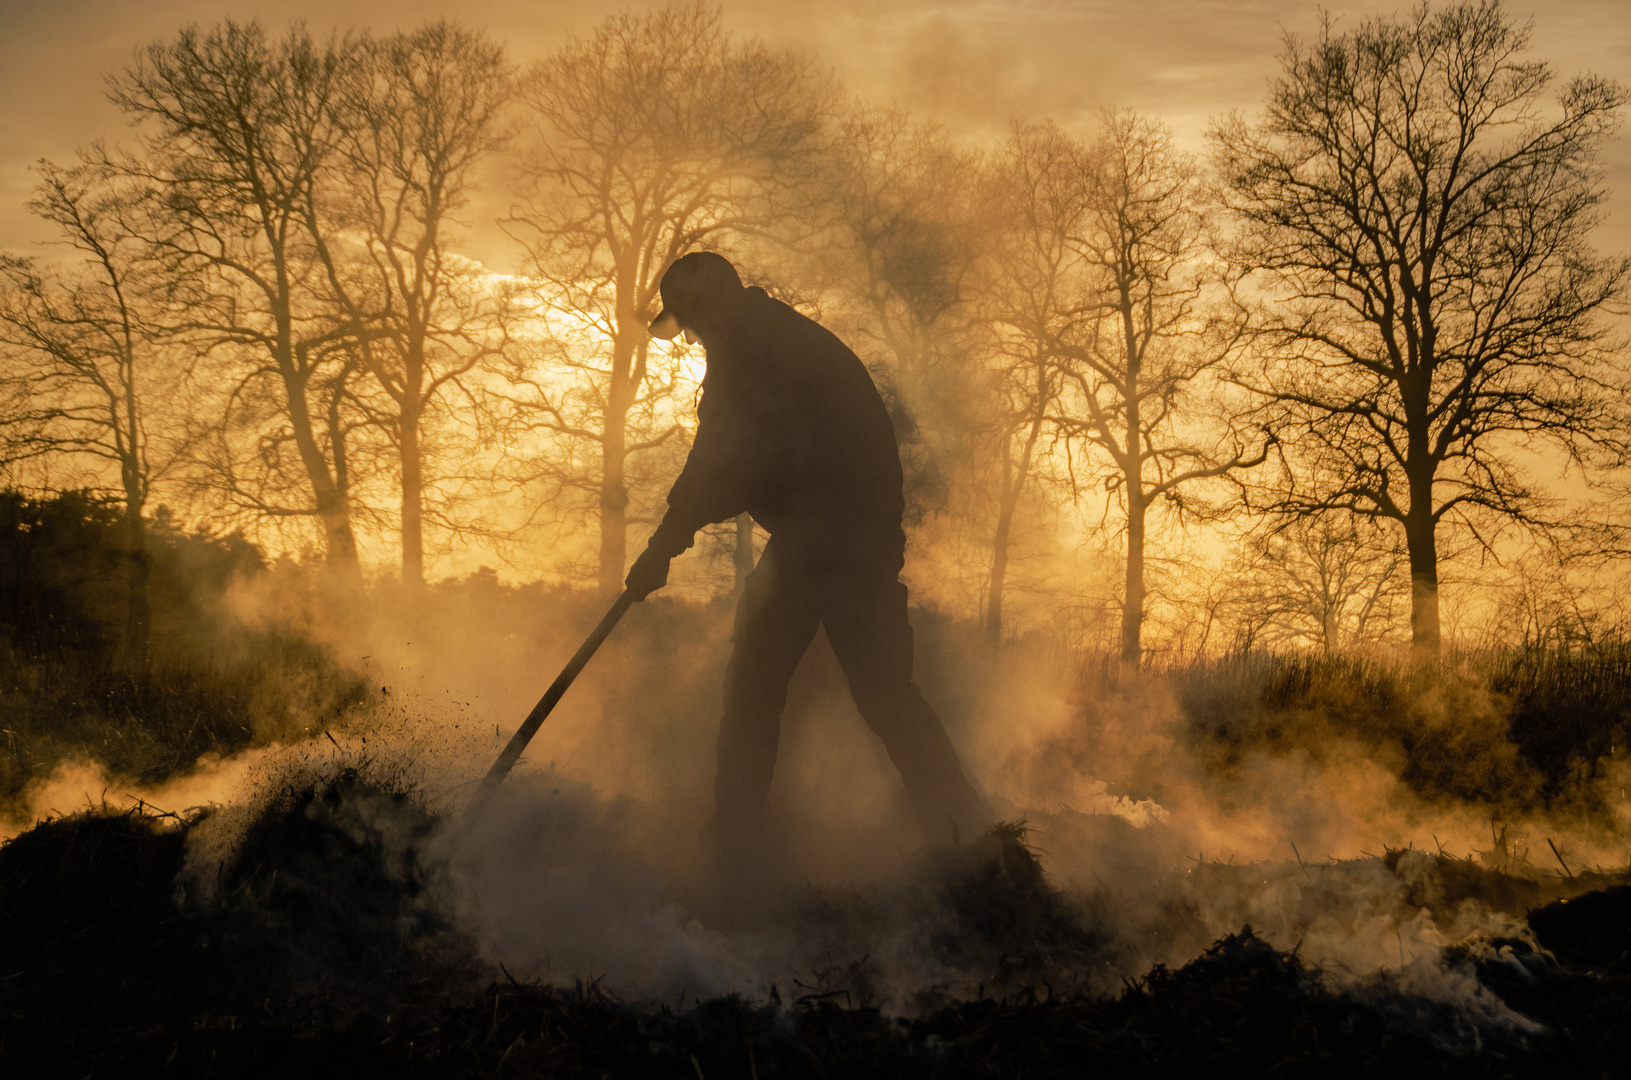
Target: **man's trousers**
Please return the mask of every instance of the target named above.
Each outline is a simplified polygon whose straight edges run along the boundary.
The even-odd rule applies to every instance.
[[[898,567],[881,560],[876,566],[857,560],[813,571],[782,563],[773,538],[748,578],[736,614],[732,655],[727,669],[716,779],[716,824],[723,832],[736,833],[763,819],[778,749],[780,722],[790,680],[819,627],[824,627],[862,717],[883,743],[932,843],[972,838],[988,824],[985,806],[967,779],[941,722],[912,681],[913,639],[907,616],[907,589],[898,579]]]

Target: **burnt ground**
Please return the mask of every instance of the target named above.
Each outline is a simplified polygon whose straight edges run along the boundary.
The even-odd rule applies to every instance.
[[[205,883],[183,872],[189,834],[200,818],[104,809],[50,820],[0,847],[0,1074],[10,1077],[323,1075],[758,1078],[785,1077],[1028,1077],[1167,1074],[1313,1076],[1613,1076],[1631,1071],[1631,886],[1604,876],[1537,882],[1446,859],[1438,879],[1442,892],[1476,894],[1526,917],[1538,949],[1518,938],[1458,946],[1445,956],[1532,1024],[1479,1024],[1385,974],[1337,992],[1309,965],[1242,927],[1178,968],[1157,967],[1110,995],[1058,990],[1068,970],[1092,966],[1099,938],[1080,907],[1048,884],[1019,827],[1001,829],[938,867],[938,889],[955,925],[934,944],[954,960],[990,970],[989,990],[936,1002],[903,1020],[846,990],[797,988],[761,1001],[729,996],[676,1008],[622,1001],[598,987],[521,983],[473,958],[473,947],[437,913],[419,853],[437,821],[412,800],[349,774],[288,786],[260,805],[232,857]],[[390,816],[389,836],[367,824]]]

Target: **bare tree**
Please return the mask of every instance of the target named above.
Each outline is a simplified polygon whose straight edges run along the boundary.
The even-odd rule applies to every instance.
[[[333,103],[336,144],[333,174],[311,178],[321,189],[303,202],[307,229],[346,321],[359,328],[353,354],[389,404],[374,419],[396,448],[401,499],[400,526],[403,580],[419,584],[424,577],[426,496],[432,494],[440,525],[455,527],[451,491],[438,483],[424,443],[428,421],[445,428],[458,416],[472,429],[482,420],[479,397],[468,383],[499,358],[507,342],[510,289],[456,249],[461,213],[468,209],[484,164],[504,144],[512,86],[501,48],[479,35],[439,21],[409,33],[357,40],[355,61]],[[332,243],[324,215],[349,224],[363,243]]]
[[[1127,541],[1121,643],[1123,661],[1138,666],[1147,593],[1145,544],[1149,511],[1161,498],[1176,502],[1183,487],[1263,462],[1263,455],[1249,456],[1194,402],[1238,343],[1233,323],[1207,314],[1203,216],[1193,169],[1160,126],[1129,113],[1110,113],[1097,144],[1088,148],[1051,125],[1019,126],[997,163],[995,184],[1008,237],[994,248],[995,275],[987,289],[1002,343],[996,396],[1005,403],[994,428],[1003,453],[986,627],[1000,635],[1001,593],[1014,511],[1044,449],[1057,458],[1072,439],[1083,439],[1110,460],[1103,486],[1122,501]]]
[[[1057,428],[1065,382],[1054,351],[1062,323],[1081,302],[1081,286],[1069,247],[1070,231],[1086,208],[1080,148],[1053,125],[1017,125],[993,161],[984,191],[996,212],[997,232],[983,258],[979,286],[981,312],[995,328],[995,341],[988,355],[986,396],[991,408],[984,431],[996,453],[996,511],[984,610],[984,624],[989,642],[1000,643],[1016,513],[1029,489],[1036,486],[1041,458]]]
[[[1315,517],[1286,520],[1248,539],[1246,552],[1226,571],[1231,587],[1224,606],[1232,611],[1237,647],[1313,646],[1328,655],[1384,640],[1407,593],[1402,549],[1372,523]]]
[[[952,145],[943,130],[916,122],[905,112],[857,107],[844,116],[831,137],[828,198],[838,234],[837,282],[854,325],[851,337],[856,348],[886,359],[901,381],[917,387],[931,379],[935,369],[956,362],[964,320],[953,316],[968,312],[968,285],[979,250],[977,239],[982,215],[979,157]]]
[[[1412,638],[1418,656],[1436,655],[1440,645],[1438,533],[1441,525],[1476,526],[1477,514],[1539,526],[1548,523],[1543,501],[1513,460],[1517,446],[1547,442],[1581,463],[1622,451],[1623,394],[1598,315],[1623,290],[1629,264],[1595,256],[1588,239],[1602,212],[1596,152],[1615,129],[1626,92],[1609,81],[1585,75],[1563,86],[1554,110],[1541,99],[1555,77],[1549,65],[1524,57],[1530,30],[1508,18],[1499,3],[1482,1],[1369,20],[1341,35],[1328,22],[1311,45],[1289,37],[1263,119],[1253,124],[1235,116],[1212,131],[1227,200],[1241,228],[1233,256],[1263,298],[1256,311],[1267,360],[1240,382],[1263,396],[1263,415],[1317,474],[1336,477],[1322,490],[1300,485],[1275,502],[1290,511],[1337,509],[1401,526],[1413,579]]]
[[[1207,303],[1206,218],[1192,160],[1173,147],[1170,134],[1161,124],[1128,111],[1104,113],[1098,140],[1079,160],[1089,189],[1078,219],[1066,223],[1065,247],[1082,274],[1085,306],[1062,321],[1052,343],[1074,392],[1062,427],[1100,449],[1114,465],[1105,483],[1123,505],[1126,546],[1121,645],[1122,662],[1138,666],[1146,602],[1146,538],[1150,510],[1163,498],[1181,507],[1185,488],[1263,463],[1266,453],[1247,453],[1233,436],[1202,416],[1196,399],[1218,389],[1218,374],[1240,345],[1240,324]]]
[[[522,164],[525,176],[537,181],[525,204],[509,217],[509,228],[531,253],[531,267],[564,335],[575,322],[579,340],[552,353],[548,368],[524,373],[525,386],[515,400],[537,429],[565,443],[550,471],[558,491],[589,490],[599,529],[597,581],[608,592],[622,585],[630,514],[631,463],[657,449],[670,448],[682,431],[668,400],[676,381],[654,370],[647,332],[662,274],[674,259],[693,247],[726,245],[735,236],[765,232],[776,219],[771,196],[809,168],[831,91],[804,56],[732,39],[717,12],[701,6],[677,6],[608,18],[587,38],[573,40],[530,71],[521,94],[533,118],[538,143]]]
[[[1535,549],[1507,562],[1497,586],[1501,595],[1487,624],[1492,644],[1540,654],[1586,649],[1605,642],[1623,641],[1628,583],[1622,575],[1604,575],[1599,567],[1588,567],[1583,574],[1560,552],[1548,545],[1537,545]]]
[[[50,457],[76,459],[89,464],[92,483],[105,483],[107,471],[116,471],[123,503],[129,573],[124,652],[137,665],[147,661],[149,628],[148,565],[144,513],[151,487],[171,456],[163,438],[156,451],[149,434],[151,415],[173,389],[180,370],[166,355],[162,339],[163,295],[152,282],[146,242],[127,227],[142,211],[141,196],[105,170],[88,165],[66,169],[42,161],[40,185],[28,208],[55,227],[59,240],[75,253],[75,261],[60,274],[25,259],[0,256],[0,344],[11,346],[0,380],[6,403],[0,446],[7,463]]]
[[[149,46],[128,69],[110,79],[110,97],[145,127],[138,155],[111,160],[126,176],[147,182],[159,196],[150,240],[171,271],[191,282],[177,330],[208,350],[221,369],[222,419],[212,426],[215,455],[207,460],[214,489],[237,510],[274,519],[318,520],[329,561],[354,572],[358,565],[352,494],[355,482],[338,442],[349,422],[342,415],[358,327],[349,325],[329,301],[318,241],[339,224],[313,218],[312,195],[336,163],[335,96],[340,92],[349,48],[338,39],[319,44],[300,26],[272,42],[259,25],[228,22],[206,31],[188,27],[172,41]]]
[[[968,504],[979,485],[966,482],[982,422],[981,358],[992,337],[974,305],[976,265],[990,226],[982,196],[981,156],[955,147],[942,129],[920,123],[903,111],[855,105],[842,112],[833,127],[826,156],[826,191],[816,218],[831,215],[831,226],[809,251],[804,278],[821,283],[820,295],[831,300],[823,319],[867,362],[894,417],[905,476],[909,519],[930,514],[983,521],[984,513],[974,514]]]

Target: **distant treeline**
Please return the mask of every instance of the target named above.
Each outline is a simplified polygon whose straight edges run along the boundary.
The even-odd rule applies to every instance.
[[[138,559],[146,564],[146,581],[158,636],[166,641],[198,637],[220,620],[220,599],[233,579],[265,569],[263,554],[240,534],[219,536],[183,531],[169,514],[160,514],[149,526],[143,551],[134,554],[128,546],[121,504],[86,491],[39,499],[9,489],[0,493],[0,627],[11,647],[39,655],[74,653],[112,659],[124,645],[129,601],[130,563]]]
[[[114,774],[152,783],[194,765],[201,756],[274,740],[310,736],[316,723],[336,723],[369,697],[361,679],[335,662],[328,650],[293,627],[247,624],[230,611],[225,598],[234,581],[268,572],[262,554],[240,535],[215,536],[184,530],[163,512],[150,523],[142,553],[130,552],[120,504],[79,491],[43,499],[0,490],[0,745],[0,819],[9,815],[18,792],[65,762],[97,762]],[[129,635],[130,562],[139,556],[151,613],[150,634],[133,641]]]
[[[481,33],[443,21],[392,34],[272,32],[255,23],[191,27],[144,49],[107,84],[135,133],[124,147],[92,143],[72,165],[44,163],[32,207],[74,257],[0,259],[0,449],[18,484],[114,491],[129,552],[141,552],[152,498],[288,550],[317,549],[343,577],[399,552],[403,580],[422,583],[428,559],[479,543],[557,579],[614,589],[689,445],[700,357],[646,336],[663,271],[688,249],[723,250],[757,283],[820,316],[868,361],[896,416],[906,458],[919,589],[1004,640],[1020,600],[1036,612],[1091,611],[1094,639],[1137,666],[1153,616],[1169,655],[1275,645],[1332,651],[1407,639],[1421,657],[1441,648],[1440,577],[1447,560],[1536,544],[1554,564],[1624,551],[1617,504],[1558,501],[1520,461],[1566,461],[1591,481],[1613,474],[1631,447],[1626,368],[1609,320],[1631,265],[1592,248],[1605,197],[1598,157],[1619,124],[1626,88],[1589,75],[1565,79],[1528,54],[1529,30],[1494,1],[1327,22],[1311,39],[1288,38],[1259,113],[1216,120],[1201,156],[1183,151],[1161,120],[1113,109],[1079,132],[1047,118],[1016,118],[1006,137],[984,144],[851,96],[813,56],[733,36],[721,11],[681,5],[610,17],[526,67]],[[1222,578],[1181,542],[1193,522],[1237,546]],[[128,639],[144,636],[142,561],[130,564]],[[504,274],[472,256],[475,225],[488,253],[510,239]]]

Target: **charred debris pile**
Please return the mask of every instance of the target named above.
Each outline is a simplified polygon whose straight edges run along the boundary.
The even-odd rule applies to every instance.
[[[297,1069],[414,1076],[927,1077],[1076,1076],[1086,1069],[1114,1075],[1185,1069],[1258,1075],[1610,1075],[1631,1057],[1631,889],[1621,876],[1589,875],[1535,881],[1441,858],[1437,894],[1475,895],[1527,918],[1530,935],[1454,946],[1441,959],[1482,988],[1484,1018],[1414,990],[1405,972],[1384,971],[1338,990],[1309,964],[1242,927],[1178,968],[1159,966],[1110,995],[1081,989],[1111,953],[1091,901],[1051,887],[1018,826],[1007,826],[922,870],[917,891],[940,905],[942,918],[925,922],[923,947],[971,977],[974,992],[925,997],[896,1016],[869,990],[864,956],[818,980],[775,987],[763,998],[724,997],[672,1007],[624,1001],[597,986],[527,983],[484,961],[439,908],[430,842],[442,822],[400,787],[348,770],[287,782],[250,810],[231,854],[203,872],[188,859],[189,840],[210,818],[105,808],[49,820],[0,847],[0,1069],[14,1076],[285,1076]],[[843,921],[845,900],[831,895],[812,899],[812,920]]]

